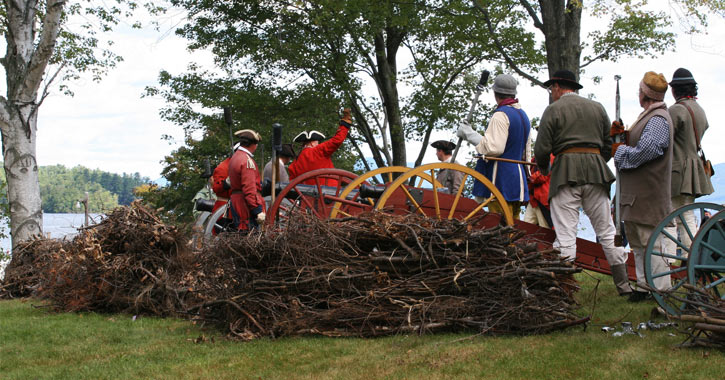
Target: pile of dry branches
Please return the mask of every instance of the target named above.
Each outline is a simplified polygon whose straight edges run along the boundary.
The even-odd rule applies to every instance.
[[[178,281],[178,277],[172,278],[171,274],[180,272],[187,261],[181,251],[181,235],[176,229],[165,224],[153,213],[136,202],[128,207],[117,208],[99,223],[79,231],[72,241],[42,240],[33,241],[15,250],[2,287],[5,296],[35,296],[49,300],[55,309],[67,311],[92,311],[146,313],[161,315],[173,314],[177,305],[174,301],[178,293],[175,289],[168,289],[168,285]]]
[[[572,276],[578,269],[560,259],[552,251],[536,252],[535,246],[516,243],[523,233],[507,226],[485,230],[470,230],[470,224],[452,220],[435,220],[414,215],[394,216],[379,213],[344,219],[322,221],[306,215],[297,215],[289,221],[287,228],[277,233],[254,234],[242,239],[234,235],[221,236],[201,252],[200,268],[195,275],[187,277],[184,285],[194,289],[201,302],[187,309],[193,318],[225,325],[235,335],[247,339],[263,336],[282,336],[314,333],[332,336],[371,336],[410,332],[421,333],[464,330],[485,333],[530,333],[551,331],[584,322],[573,313],[575,302],[571,294],[577,289]]]
[[[683,287],[687,293],[684,297],[679,293],[665,293],[662,295],[672,301],[682,303],[680,310],[683,312],[678,316],[671,316],[672,318],[691,323],[693,328],[687,330],[688,334],[688,338],[683,344],[683,346],[697,346],[725,348],[725,302],[714,288],[707,290],[687,284],[683,284]]]
[[[302,214],[290,218],[285,229],[248,234],[227,234],[219,236],[192,255],[179,244],[181,236],[177,230],[162,223],[153,213],[136,204],[118,209],[99,224],[81,231],[72,242],[36,242],[12,260],[28,264],[10,267],[4,284],[27,282],[23,289],[50,301],[59,310],[83,310],[175,315],[219,326],[242,339],[308,334],[335,336],[377,336],[404,332],[469,331],[492,334],[509,333],[530,334],[550,331],[585,322],[574,314],[576,285],[572,274],[580,270],[561,260],[555,252],[538,250],[522,238],[522,232],[502,226],[484,230],[470,228],[477,223],[430,219],[414,215],[394,216],[378,213],[345,219],[325,220]]]

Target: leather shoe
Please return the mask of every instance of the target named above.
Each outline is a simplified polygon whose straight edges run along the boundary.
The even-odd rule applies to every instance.
[[[629,296],[628,298],[628,302],[642,302],[651,299],[651,295],[649,292],[633,291]]]

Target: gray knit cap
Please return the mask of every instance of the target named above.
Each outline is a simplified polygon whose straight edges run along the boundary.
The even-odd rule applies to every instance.
[[[506,95],[516,95],[517,80],[513,76],[506,74],[500,74],[494,79],[494,83],[492,88],[494,92]]]

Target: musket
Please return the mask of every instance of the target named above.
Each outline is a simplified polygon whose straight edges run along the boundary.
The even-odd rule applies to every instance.
[[[223,108],[224,120],[228,127],[230,138],[230,147],[231,155],[234,155],[234,141],[233,134],[232,130],[233,122],[232,116],[230,108],[225,106]]]
[[[488,81],[490,74],[489,70],[484,70],[481,75],[480,79],[476,87],[476,91],[471,103],[466,119],[466,122],[470,125],[473,118],[473,115],[481,93],[483,92]],[[450,162],[455,163],[456,158],[463,141],[463,138],[459,138],[456,148],[451,158]]]
[[[614,239],[615,246],[619,247],[623,246],[623,241],[621,227],[621,204],[620,199],[621,191],[619,170],[615,168],[616,183],[615,192],[615,219],[616,227],[615,225],[616,233]],[[614,78],[616,82],[616,95],[615,100],[616,104],[615,113],[615,119],[621,123],[620,93],[619,82],[621,79],[621,75],[615,75]],[[618,134],[614,136],[614,143],[622,142],[622,134]]]
[[[278,123],[273,123],[272,128],[273,132],[272,137],[272,182],[271,203],[269,204],[274,204],[275,200],[276,192],[275,190],[278,179],[279,167],[279,154],[281,150],[281,145],[282,125]]]
[[[519,160],[510,159],[497,157],[487,157],[480,155],[474,155],[474,158],[481,158],[485,160],[496,161],[526,165],[534,166],[538,164],[535,163]]]

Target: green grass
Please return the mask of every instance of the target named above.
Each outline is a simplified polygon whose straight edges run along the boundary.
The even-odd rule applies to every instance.
[[[228,340],[213,330],[206,330],[182,320],[140,317],[133,321],[130,315],[105,315],[90,313],[48,313],[37,300],[0,301],[0,379],[343,379],[447,379],[452,378],[503,379],[722,379],[725,375],[725,352],[711,349],[687,349],[674,347],[685,339],[683,335],[670,336],[676,330],[644,331],[645,337],[627,336],[616,338],[600,331],[601,326],[618,324],[621,320],[637,323],[649,320],[655,301],[632,305],[617,296],[608,276],[585,274],[579,276],[583,289],[580,294],[584,307],[581,313],[588,314],[593,304],[589,300],[598,278],[602,280],[598,290],[598,300],[592,322],[586,331],[579,327],[548,335],[519,337],[477,337],[464,334],[444,334],[429,336],[401,336],[373,339],[353,339],[310,337],[242,342]]]

